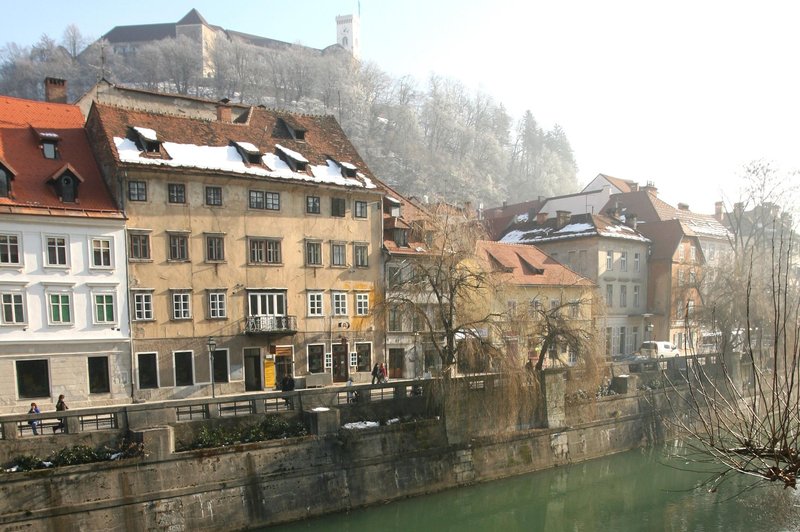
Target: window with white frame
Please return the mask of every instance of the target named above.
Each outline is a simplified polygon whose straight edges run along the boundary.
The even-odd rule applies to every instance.
[[[331,242],[331,266],[344,267],[346,266],[346,244],[342,242]]]
[[[354,246],[354,262],[356,267],[361,267],[363,268],[368,267],[368,245],[356,243]]]
[[[613,251],[609,250],[606,254],[606,271],[612,271],[613,269]]]
[[[570,304],[571,318],[576,319],[580,318],[580,302],[578,301],[572,301]]]
[[[620,270],[623,272],[627,272],[627,251],[622,251],[620,254]]]
[[[364,316],[369,314],[369,293],[365,292],[356,293],[356,315],[360,316]]]
[[[320,196],[306,196],[306,213],[313,214],[321,214],[320,201]]]
[[[367,201],[356,200],[353,205],[354,217],[357,218],[367,218],[368,216]]]
[[[67,266],[68,262],[67,252],[68,246],[67,238],[63,236],[46,236],[46,259],[45,264],[48,266]]]
[[[147,201],[147,183],[143,181],[128,181],[128,199],[131,201]]]
[[[71,293],[67,291],[47,291],[48,311],[48,323],[52,325],[67,325],[72,323],[72,300]]]
[[[634,272],[640,272],[640,253],[636,252],[635,254],[634,252]]]
[[[172,293],[172,319],[176,320],[191,319],[191,293],[184,291]]]
[[[110,268],[113,266],[112,259],[112,240],[109,238],[93,238],[91,241],[91,264],[92,268]]]
[[[18,235],[12,234],[0,234],[0,264],[7,265],[18,265],[21,263],[20,258],[20,239]]]
[[[250,292],[248,295],[248,302],[249,316],[286,316],[286,290],[276,290],[278,291],[256,292]]]
[[[627,307],[627,285],[621,285],[620,288],[620,307],[624,308]]]
[[[678,253],[678,257],[680,261],[683,261],[685,257],[685,247],[682,241],[680,244],[679,242]]]
[[[249,208],[254,209],[271,210],[276,211],[280,210],[280,193],[274,192],[269,192],[258,190],[251,190],[249,193]]]
[[[639,345],[639,327],[637,326],[633,326],[635,327],[632,327],[631,337],[631,341],[632,347],[631,351],[638,349]]]
[[[110,292],[97,292],[93,294],[93,311],[94,323],[99,324],[111,324],[116,322],[115,303],[115,293],[108,291]]]
[[[2,303],[2,320],[4,325],[18,325],[26,323],[25,298],[25,294],[21,291],[8,291],[4,289],[0,294],[0,300]]]
[[[613,304],[613,285],[609,283],[609,284],[606,285],[606,305],[610,308]]]
[[[134,305],[134,321],[148,321],[154,319],[153,308],[153,293],[150,291],[137,291],[133,293]]]
[[[168,184],[168,202],[172,204],[186,204],[186,191],[185,184],[176,183],[178,184]]]
[[[690,259],[693,263],[696,259],[696,249],[694,245],[692,245],[689,247],[690,255]]]
[[[635,308],[639,308],[640,306],[640,286],[634,284],[633,289],[633,307]]]
[[[208,291],[208,315],[210,319],[221,319],[227,317],[227,308],[226,291]]]
[[[342,316],[348,315],[347,302],[347,292],[332,292],[332,301],[333,315]]]
[[[323,292],[309,292],[307,296],[308,300],[308,316],[323,316]]]

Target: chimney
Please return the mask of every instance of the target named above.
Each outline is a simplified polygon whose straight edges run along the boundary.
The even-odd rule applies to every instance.
[[[738,202],[734,204],[734,214],[737,219],[739,219],[742,217],[744,210],[744,205],[742,202]]]
[[[557,210],[556,223],[558,229],[564,227],[569,222],[571,211]]]
[[[639,184],[635,182],[631,182],[630,185],[630,190],[633,192],[635,192],[639,190]]]
[[[507,206],[507,202],[505,199],[502,203],[502,209],[505,209]]]
[[[654,196],[657,196],[658,192],[658,190],[655,185],[653,181],[648,181],[647,184],[641,189],[648,193]]]
[[[686,203],[679,202],[677,206],[679,210],[685,211],[689,211],[689,205]]]
[[[715,210],[714,215],[715,219],[721,222],[723,221],[723,215],[724,205],[722,201],[717,201],[719,202],[715,202]]]
[[[536,223],[540,225],[544,224],[548,218],[548,213],[544,212],[540,212],[536,213]]]
[[[230,106],[229,106],[225,102],[217,104],[216,108],[217,112],[217,121],[222,122],[230,123],[232,114]]]
[[[626,214],[626,219],[625,224],[629,227],[635,230],[637,229],[638,223],[637,219],[638,219],[637,215],[635,214],[628,214],[627,216]]]
[[[57,78],[46,77],[44,81],[45,95],[45,101],[52,103],[67,103],[67,84],[66,80]]]

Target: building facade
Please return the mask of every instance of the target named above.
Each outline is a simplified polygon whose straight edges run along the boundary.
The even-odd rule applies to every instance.
[[[135,382],[134,393],[140,399],[163,399],[274,388],[287,373],[310,385],[368,379],[371,367],[383,352],[383,335],[373,315],[381,280],[382,194],[367,168],[332,117],[291,115],[253,107],[242,122],[233,122],[225,105],[220,106],[217,120],[191,119],[94,103],[86,123],[105,177],[128,218],[127,235]]]
[[[31,401],[37,401],[43,411],[51,409],[61,393],[71,406],[91,406],[127,402],[131,399],[131,361],[128,325],[124,220],[100,174],[83,127],[83,118],[77,106],[1,97],[0,108],[0,240],[0,410],[7,412],[27,411]]]
[[[541,217],[537,220],[525,222],[511,226],[500,241],[507,243],[533,244],[561,263],[596,283],[603,303],[604,326],[608,354],[612,356],[629,354],[635,351],[644,339],[647,320],[648,252],[650,241],[637,230],[635,218],[629,218],[626,224],[616,218],[604,215],[581,214],[572,216],[569,212],[560,211],[556,218]]]

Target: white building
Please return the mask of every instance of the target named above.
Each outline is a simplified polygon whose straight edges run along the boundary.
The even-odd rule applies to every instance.
[[[0,412],[23,412],[35,401],[43,412],[53,409],[59,395],[64,394],[70,407],[127,402],[130,397],[130,339],[126,291],[125,222],[102,179],[83,128],[83,118],[77,106],[0,97],[0,266]]]

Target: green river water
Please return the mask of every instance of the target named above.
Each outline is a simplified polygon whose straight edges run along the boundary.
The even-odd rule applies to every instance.
[[[699,465],[668,457],[663,448],[631,451],[592,461],[356,510],[277,527],[269,527],[270,531],[288,532],[293,531],[449,531],[456,532],[479,531],[730,531],[765,532],[800,530],[800,495],[773,484],[752,488],[753,480],[741,475],[734,476],[712,494],[702,483],[709,475],[689,471]]]

